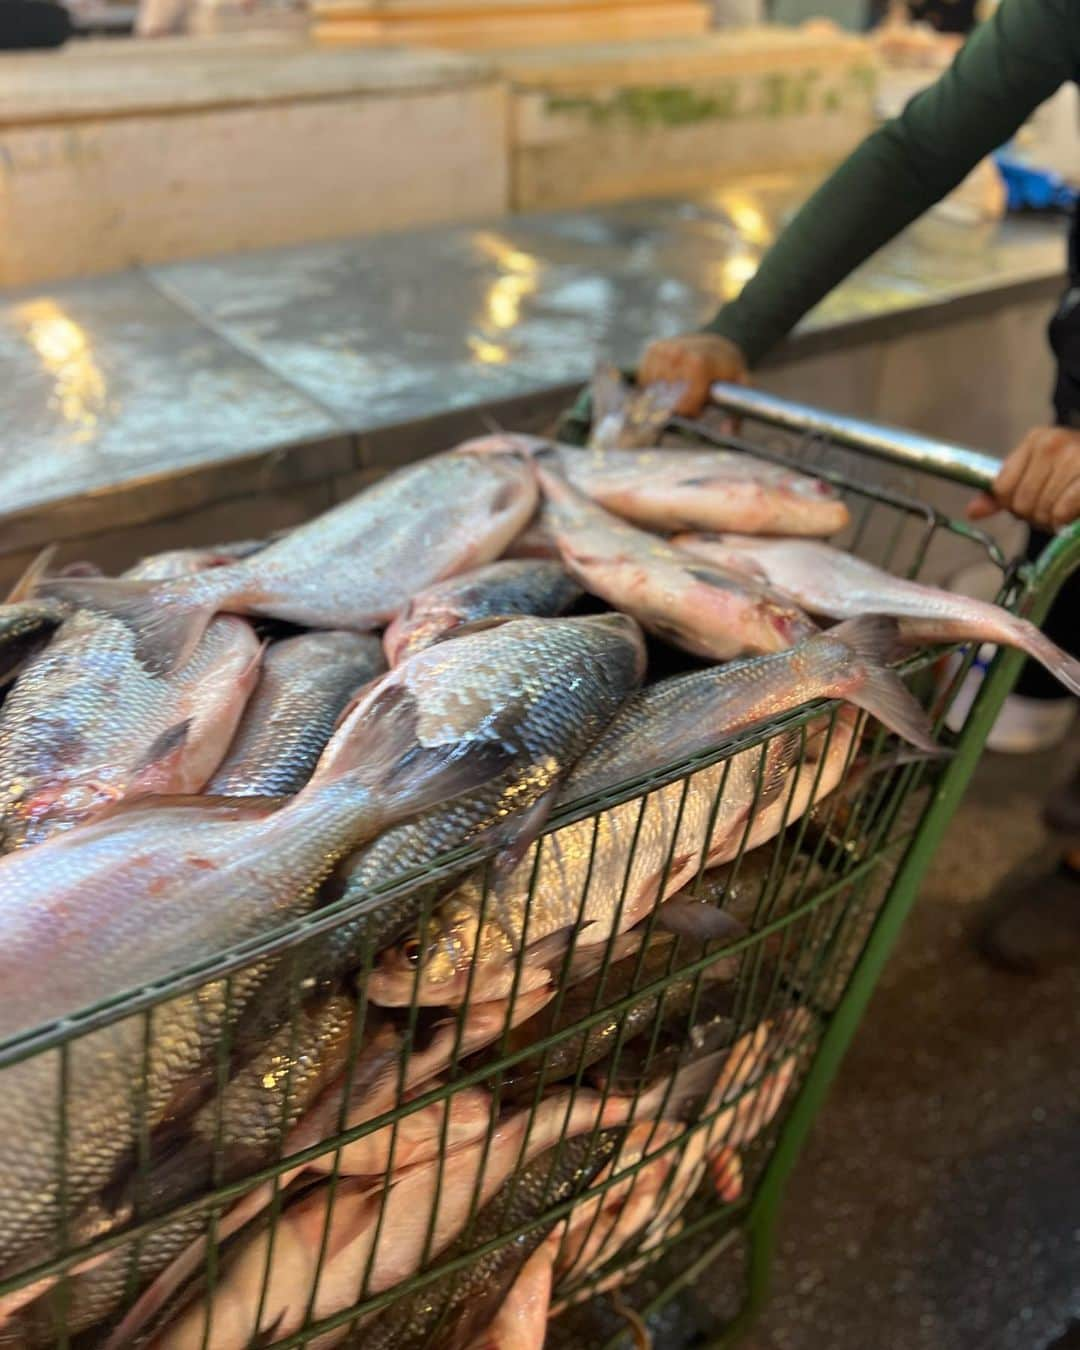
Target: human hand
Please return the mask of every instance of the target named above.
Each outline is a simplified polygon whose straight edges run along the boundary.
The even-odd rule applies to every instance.
[[[637,374],[638,384],[643,385],[660,382],[683,383],[687,387],[675,410],[685,416],[693,416],[700,412],[708,400],[711,385],[719,381],[745,384],[749,382],[749,372],[743,352],[729,339],[713,333],[691,333],[652,342],[645,350]]]
[[[1080,431],[1058,427],[1042,427],[1031,430],[1004,462],[994,482],[991,493],[981,493],[969,504],[966,515],[972,520],[982,520],[1005,508],[1038,529],[1055,532],[1080,516]]]

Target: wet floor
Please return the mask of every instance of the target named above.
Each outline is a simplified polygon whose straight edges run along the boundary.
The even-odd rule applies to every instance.
[[[1080,1345],[1080,925],[1073,945],[1060,941],[1058,969],[1037,979],[994,970],[975,952],[969,936],[987,892],[1028,856],[1051,856],[1039,816],[1040,793],[1067,775],[1069,757],[1059,751],[1036,757],[987,756],[954,823],[791,1182],[782,1218],[772,1300],[755,1330],[742,1343],[749,1350],[1076,1350]]]

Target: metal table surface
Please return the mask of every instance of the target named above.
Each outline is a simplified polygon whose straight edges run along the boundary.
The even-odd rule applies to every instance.
[[[512,217],[487,224],[350,240],[141,269],[106,277],[8,293],[0,301],[0,416],[8,433],[0,463],[0,554],[16,555],[47,542],[162,518],[258,482],[269,461],[286,481],[312,481],[440,447],[450,413],[564,392],[586,379],[598,355],[631,365],[648,337],[693,327],[738,289],[809,185],[784,176],[725,187],[698,199],[627,204],[588,211]],[[807,319],[780,356],[872,340],[889,324],[908,324],[1011,293],[1053,292],[1063,271],[1061,222],[1023,219],[977,228],[930,216],[861,268]]]

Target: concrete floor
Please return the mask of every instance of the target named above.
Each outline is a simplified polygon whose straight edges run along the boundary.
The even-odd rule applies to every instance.
[[[968,934],[988,890],[1026,857],[1052,848],[1038,820],[1041,794],[1068,771],[1069,755],[1062,751],[1025,759],[988,755],[954,823],[793,1178],[785,1206],[772,1300],[758,1326],[743,1343],[745,1350],[1032,1350],[1079,1346],[1080,1276],[1080,926],[1072,950],[1063,943],[1061,968],[1038,979],[1012,975],[988,966],[971,947]]]

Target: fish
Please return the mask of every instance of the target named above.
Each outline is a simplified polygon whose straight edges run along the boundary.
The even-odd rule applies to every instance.
[[[466,1350],[478,1331],[488,1324],[530,1256],[543,1244],[555,1221],[536,1223],[545,1213],[582,1195],[616,1152],[624,1131],[611,1128],[555,1146],[521,1168],[479,1212],[465,1234],[443,1252],[445,1263],[467,1255],[526,1224],[534,1224],[523,1234],[475,1257],[464,1269],[435,1278],[363,1323],[345,1343],[357,1350],[423,1350],[437,1343],[446,1350]]]
[[[567,1234],[556,1255],[556,1272],[561,1286],[571,1285],[570,1302],[575,1301],[575,1286],[606,1266],[614,1268],[602,1285],[588,1284],[588,1293],[593,1295],[627,1278],[626,1255],[630,1246],[639,1258],[662,1242],[714,1163],[732,1159],[735,1149],[749,1145],[774,1118],[790,1089],[797,1065],[792,1053],[774,1062],[785,1040],[790,1044],[790,1017],[780,1017],[745,1034],[735,1046],[700,1111],[699,1120],[688,1129],[664,1121],[634,1124],[611,1167],[597,1177],[598,1183],[626,1174],[573,1208],[567,1222]]]
[[[726,660],[746,653],[779,651],[818,631],[816,625],[795,606],[741,572],[689,561],[686,553],[610,514],[572,487],[561,475],[547,466],[551,456],[533,459],[546,504],[543,520],[557,542],[565,567],[589,592],[638,620],[646,630],[693,654],[713,660]]]
[[[145,795],[198,793],[216,768],[258,677],[262,646],[248,622],[224,615],[209,626],[189,664],[174,676],[155,679],[135,660],[130,634],[121,624],[78,613],[64,623],[58,635],[22,672],[0,711],[0,849],[22,849],[71,828],[113,802]]]
[[[523,615],[554,617],[564,612],[581,596],[581,589],[558,563],[520,559],[496,562],[438,583],[413,597],[387,629],[383,640],[389,665],[396,665],[403,657],[454,634],[462,626]]]
[[[332,733],[338,717],[360,688],[385,670],[381,644],[374,635],[327,631],[306,633],[271,644],[263,658],[258,684],[249,700],[227,752],[203,790],[208,794],[226,796],[290,796],[300,789],[307,780]]]
[[[510,1179],[551,1148],[583,1135],[594,1137],[663,1112],[665,1119],[684,1114],[707,1096],[719,1069],[717,1059],[702,1059],[633,1101],[583,1090],[550,1094],[538,1107],[509,1115],[478,1143],[456,1151],[445,1163],[440,1159],[408,1169],[384,1189],[363,1178],[324,1181],[302,1192],[279,1212],[272,1235],[265,1220],[230,1236],[228,1251],[222,1245],[211,1313],[215,1350],[245,1350],[255,1335],[283,1338],[300,1329],[309,1313],[316,1322],[406,1281],[460,1235],[474,1213],[489,1202]],[[202,1288],[198,1279],[165,1305],[153,1310],[166,1327],[152,1343],[155,1350],[187,1350],[203,1346],[207,1311],[198,1298]],[[103,1350],[126,1350],[146,1323],[142,1317],[131,1316],[113,1334]]]
[[[396,1103],[437,1085],[435,1075],[444,1072],[457,1055],[465,1055],[501,1035],[505,1028],[533,1015],[554,992],[546,991],[524,995],[513,1003],[486,1003],[465,1010],[460,1032],[454,1019],[437,1027],[429,1045],[408,1050],[402,1032],[387,1022],[374,1026],[352,1069],[322,1093],[291,1131],[282,1151],[286,1158],[393,1111]],[[490,1094],[479,1089],[459,1088],[446,1100],[419,1107],[347,1143],[329,1149],[240,1198],[219,1221],[214,1240],[224,1242],[248,1225],[301,1176],[337,1174],[343,1177],[380,1177],[444,1158],[463,1145],[477,1143],[492,1126],[494,1106]],[[207,1241],[204,1220],[200,1231],[127,1313],[123,1328],[125,1336],[159,1313],[195,1275],[205,1260]]]
[[[608,1054],[614,1044],[631,1041],[637,1034],[652,1026],[661,1014],[665,1022],[685,1013],[698,991],[713,981],[732,981],[739,965],[737,959],[719,956],[702,971],[679,975],[679,967],[693,958],[680,948],[681,962],[676,958],[676,939],[669,934],[656,933],[641,952],[635,950],[613,962],[595,978],[573,985],[510,1033],[505,1041],[464,1061],[466,1073],[488,1064],[495,1065],[501,1103],[522,1106],[544,1086],[580,1073]],[[502,1065],[503,1058],[560,1035],[613,1003],[619,1005],[605,1016],[511,1064]],[[628,996],[665,978],[662,991],[646,993],[627,1005]],[[708,948],[698,945],[693,955],[704,954]]]
[[[435,673],[452,664],[461,671],[461,683],[480,679],[497,710],[497,725],[520,747],[510,772],[483,794],[474,794],[388,830],[354,854],[336,880],[337,903],[350,908],[351,920],[326,934],[318,950],[318,969],[331,973],[363,965],[372,955],[406,931],[448,882],[432,887],[413,887],[391,896],[367,896],[373,889],[426,864],[458,843],[508,849],[508,860],[519,856],[539,831],[564,776],[637,687],[644,672],[645,657],[640,631],[633,621],[617,613],[565,619],[522,618],[424,650],[397,670],[419,661]],[[456,717],[457,694],[447,687],[447,717]],[[484,652],[472,668],[459,664],[472,650]],[[464,646],[482,639],[485,647]]]
[[[338,993],[317,996],[296,1008],[294,1016],[237,1066],[227,1082],[185,1121],[168,1123],[150,1138],[145,1163],[93,1201],[68,1232],[71,1244],[82,1243],[166,1212],[203,1192],[258,1170],[275,1159],[289,1130],[346,1063],[351,1042],[356,998]],[[60,1316],[72,1336],[114,1315],[131,1296],[129,1284],[133,1274],[137,1291],[204,1232],[209,1218],[204,1210],[151,1230],[145,1242],[127,1244],[108,1253],[104,1260],[73,1271],[62,1302],[42,1296],[22,1313],[17,1324],[26,1348],[50,1345]],[[21,1300],[0,1300],[0,1318],[16,1309]],[[50,1289],[58,1277],[50,1277],[43,1286]]]
[[[725,534],[719,536],[679,535],[672,541],[676,546],[704,560],[757,576],[810,611],[839,620],[870,612],[898,617],[903,640],[916,644],[975,640],[1018,648],[1047,669],[1073,694],[1080,694],[1080,661],[1062,650],[1030,622],[998,606],[893,575],[860,558],[819,541],[795,540],[752,540]]]
[[[684,531],[733,531],[753,535],[824,536],[835,534],[849,523],[850,513],[840,496],[826,482],[745,453],[656,447],[633,450],[593,450],[558,445],[560,469],[574,487],[611,512],[642,527],[666,534]]]
[[[565,1224],[558,1224],[527,1259],[509,1289],[490,1325],[470,1343],[468,1350],[544,1350],[554,1275],[554,1264],[565,1234]]]
[[[251,798],[232,804],[196,799],[173,805],[133,806],[0,860],[0,1037],[10,1037],[158,979],[309,910],[328,871],[365,838],[458,796],[476,793],[504,827],[551,788],[552,737],[582,715],[581,703],[562,699],[571,672],[580,679],[583,661],[605,682],[621,649],[628,669],[640,670],[639,638],[629,621],[607,617],[591,620],[517,620],[516,625],[545,625],[544,636],[516,641],[508,625],[421,653],[367,687],[333,736],[307,785],[276,811]],[[135,1140],[130,1073],[146,1053],[146,1114],[151,1121],[177,1086],[195,1071],[230,1019],[239,1015],[267,974],[266,962],[173,999],[155,1014],[155,1041],[146,1051],[141,1019],[124,1018],[75,1040],[67,1050],[67,1199],[75,1207],[102,1185]],[[5,1067],[0,1112],[0,1264],[52,1233],[56,1222],[57,1053],[53,1051]],[[440,843],[454,846],[453,825],[445,821]],[[509,679],[509,652],[518,660]],[[459,826],[457,842],[473,820]]]
[[[490,898],[483,873],[471,873],[442,901],[431,924],[383,956],[369,979],[369,993],[376,1002],[407,1002],[416,984],[417,996],[435,1002],[461,995],[475,942],[484,968],[473,986],[473,999],[489,988],[505,990],[519,951],[561,931],[578,928],[577,942],[605,942],[614,921],[619,932],[633,926],[656,902],[680,889],[704,865],[718,865],[739,837],[752,809],[760,815],[772,801],[759,834],[778,828],[787,798],[781,793],[801,739],[775,739],[766,750],[750,749],[690,776],[684,806],[681,780],[566,826],[546,836],[511,870],[505,869]],[[927,716],[884,661],[896,640],[892,621],[867,617],[838,633],[819,635],[790,651],[722,668],[676,676],[633,694],[571,771],[560,789],[559,805],[569,805],[717,747],[726,736],[815,698],[843,697],[875,710],[917,743],[934,745]],[[791,820],[808,807],[814,780],[809,774],[787,811]],[[823,781],[835,787],[845,762],[837,749]],[[543,967],[526,953],[527,979],[543,980]]]
[[[933,754],[938,751],[928,716],[887,662],[897,647],[900,632],[894,620],[869,614],[814,635],[786,650],[672,676],[643,688],[631,696],[567,778],[560,795],[560,805],[588,797],[710,750],[738,733],[819,700],[840,699],[866,710],[904,739]]]
[[[38,593],[120,617],[134,630],[137,656],[153,673],[167,673],[186,662],[213,615],[222,611],[282,619],[309,627],[367,631],[388,624],[416,592],[452,574],[494,560],[531,517],[537,504],[536,487],[528,466],[518,456],[444,454],[408,465],[261,549],[253,557],[168,582],[92,579],[56,579],[40,583]]]
[[[223,677],[199,693],[198,716],[185,730],[180,714],[163,724],[169,690],[152,687],[135,658],[133,638],[125,625],[104,615],[72,614],[70,606],[57,600],[37,599],[22,602],[34,610],[49,609],[62,626],[51,646],[23,669],[18,690],[0,712],[0,850],[36,841],[71,824],[97,806],[126,795],[116,777],[142,753],[162,750],[163,759],[150,758],[133,795],[142,790],[183,793],[198,791],[217,764],[258,670],[256,662],[232,692]],[[219,563],[231,549],[253,547],[249,544],[177,550],[152,555],[135,564],[123,577],[141,581],[189,575]],[[33,591],[55,551],[49,548],[36,560],[12,593],[21,597]],[[228,653],[227,634],[244,643],[247,629],[219,628],[214,642],[224,657]],[[185,698],[199,688],[190,679],[213,672],[204,660],[184,682],[172,686]],[[110,767],[109,758],[119,752],[121,759]],[[214,722],[215,705],[225,721]],[[165,734],[155,748],[155,735]]]
[[[681,382],[658,382],[642,387],[627,385],[617,367],[602,364],[597,368],[590,386],[592,419],[588,442],[590,448],[607,450],[654,446],[686,390]]]
[[[504,997],[513,986],[524,991],[547,984],[551,954],[534,955],[559,933],[579,946],[599,944],[633,927],[663,900],[681,890],[703,868],[733,857],[748,820],[784,789],[799,746],[797,733],[787,733],[692,774],[685,782],[676,781],[544,835],[489,891],[484,871],[469,873],[440,903],[431,919],[398,945],[385,949],[367,980],[368,998],[387,1007],[419,1003],[449,1006],[468,995],[472,1000]]]

